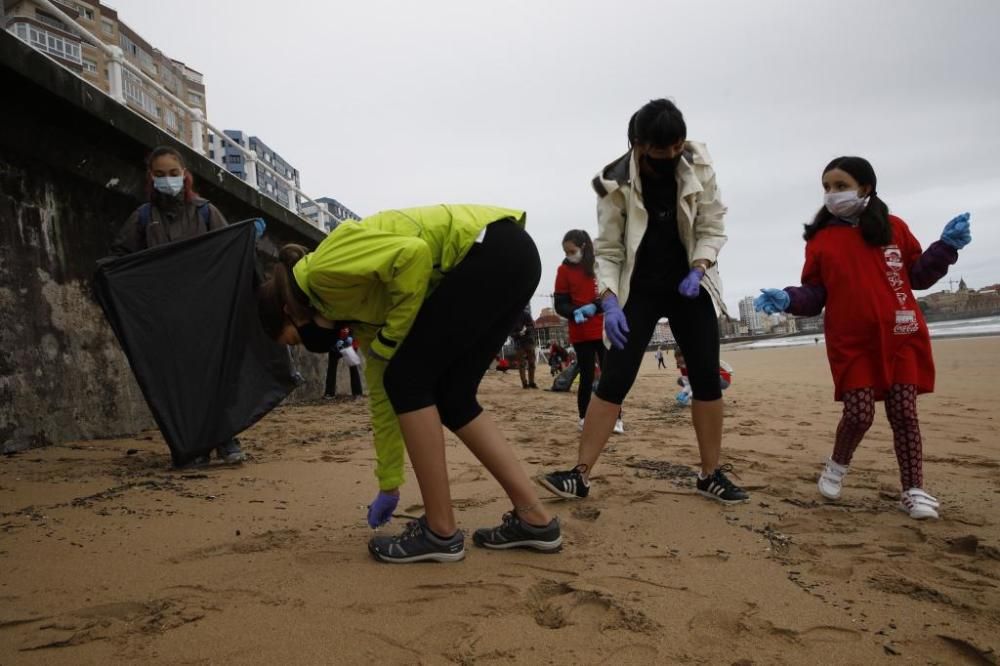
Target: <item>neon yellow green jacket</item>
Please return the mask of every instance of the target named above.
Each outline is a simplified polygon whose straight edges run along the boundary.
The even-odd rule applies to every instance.
[[[397,418],[384,391],[382,377],[387,364],[410,330],[423,302],[445,275],[461,262],[484,228],[493,221],[510,218],[524,226],[526,213],[518,210],[480,205],[437,205],[424,207],[384,211],[357,222],[343,222],[312,252],[295,264],[293,271],[296,281],[317,311],[331,321],[350,323],[360,343],[370,349],[365,370],[377,458],[376,475],[382,490],[397,488],[403,481],[404,445]]]

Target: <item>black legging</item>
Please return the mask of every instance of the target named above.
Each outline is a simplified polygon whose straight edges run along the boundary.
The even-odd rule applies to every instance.
[[[325,395],[332,396],[336,395],[336,378],[338,365],[341,358],[341,353],[337,350],[331,350],[328,355],[328,366],[325,385]],[[349,373],[351,392],[353,396],[361,396],[363,392],[359,366],[349,366]]]
[[[452,431],[460,430],[483,411],[476,398],[479,384],[536,288],[540,279],[541,265],[536,246],[528,234],[513,221],[503,220],[490,224],[483,241],[474,245],[465,258],[447,275],[423,304],[409,333],[388,365],[383,378],[384,387],[395,412],[401,414],[436,405],[443,424]]]
[[[595,374],[595,362],[604,370],[606,350],[602,339],[581,342],[574,342],[573,345],[576,352],[577,361],[580,377],[577,395],[578,410],[580,418],[584,418],[590,402]]]
[[[719,331],[714,306],[708,293],[702,287],[697,299],[688,299],[680,295],[671,280],[669,286],[655,291],[647,287],[632,290],[623,309],[630,330],[624,351],[613,348],[608,351],[599,386],[596,392],[601,399],[616,404],[621,404],[633,384],[658,320],[665,315],[669,320],[671,330],[686,361],[694,399],[701,401],[717,400],[722,396],[719,378]]]

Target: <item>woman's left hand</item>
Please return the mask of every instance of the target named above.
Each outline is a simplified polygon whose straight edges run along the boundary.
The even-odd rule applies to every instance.
[[[368,508],[367,520],[370,527],[374,529],[383,525],[390,521],[399,501],[399,489],[390,491],[380,491]]]
[[[692,269],[680,284],[678,288],[679,293],[686,298],[693,299],[697,298],[700,292],[700,283],[706,272],[701,267]]]

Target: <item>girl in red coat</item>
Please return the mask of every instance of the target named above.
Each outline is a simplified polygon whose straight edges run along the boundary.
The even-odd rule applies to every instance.
[[[558,269],[555,283],[554,296],[556,312],[569,320],[569,339],[575,350],[580,374],[580,381],[577,394],[579,425],[581,430],[591,397],[595,375],[595,363],[603,364],[606,351],[603,341],[603,316],[600,312],[593,245],[589,234],[583,230],[571,230],[564,235],[563,244],[565,259]],[[615,434],[624,434],[624,429],[621,412],[613,429]]]
[[[802,286],[763,290],[754,307],[769,314],[786,311],[796,315],[815,316],[825,307],[824,322],[828,356],[835,385],[835,400],[843,402],[843,415],[837,429],[834,450],[818,481],[819,491],[827,499],[837,499],[854,452],[874,420],[875,402],[882,400],[892,429],[902,488],[900,508],[916,519],[938,518],[939,502],[923,490],[922,465],[922,443],[916,407],[916,395],[934,390],[934,367],[927,325],[911,289],[928,289],[946,274],[949,266],[957,262],[957,252],[971,241],[967,212],[948,222],[940,238],[924,252],[902,219],[889,214],[886,204],[876,194],[876,175],[869,161],[859,157],[839,157],[825,167],[822,178],[826,204],[805,229],[806,259],[802,274]]]

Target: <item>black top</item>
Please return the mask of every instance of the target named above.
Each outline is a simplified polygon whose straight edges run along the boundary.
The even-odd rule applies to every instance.
[[[638,250],[636,264],[632,277],[633,287],[640,285],[659,288],[679,282],[687,273],[689,268],[686,251],[679,236],[677,221],[677,182],[673,175],[663,178],[645,175],[641,175],[643,201],[648,214],[648,225]]]

